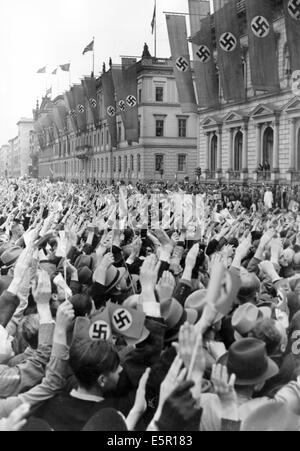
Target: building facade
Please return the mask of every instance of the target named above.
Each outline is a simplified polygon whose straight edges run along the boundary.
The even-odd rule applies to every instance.
[[[198,141],[199,163],[206,181],[252,182],[296,183],[300,182],[300,104],[299,89],[295,89],[295,85],[290,68],[285,23],[283,15],[282,2],[279,0],[274,3],[274,28],[276,36],[278,62],[280,82],[280,91],[273,93],[254,92],[251,83],[250,67],[248,47],[248,37],[245,31],[241,38],[244,59],[245,89],[247,96],[247,100],[242,102],[224,102],[220,87],[220,107],[213,109],[200,111],[199,118]],[[239,13],[240,26],[246,31],[246,20],[244,2],[238,0],[237,5]]]
[[[139,143],[133,143],[129,145],[125,139],[125,132],[121,117],[117,115],[118,147],[113,149],[105,115],[104,103],[101,85],[98,82],[98,102],[100,110],[100,128],[95,128],[89,104],[86,104],[87,118],[87,132],[76,136],[69,125],[63,135],[55,135],[53,139],[46,137],[47,144],[39,149],[39,177],[49,177],[55,179],[75,180],[83,182],[90,181],[101,181],[109,183],[115,181],[135,182],[139,180],[182,180],[187,177],[193,177],[197,163],[197,141],[196,134],[198,118],[196,114],[182,114],[177,92],[171,59],[159,59],[148,56],[137,63],[137,81],[139,129]],[[49,99],[45,98],[40,107],[34,111],[36,119],[50,107]],[[62,97],[52,100],[56,103],[63,102]]]
[[[8,177],[9,173],[9,166],[10,168],[9,159],[9,154],[10,146],[8,145],[2,145],[0,148],[0,176],[1,178],[5,178]]]

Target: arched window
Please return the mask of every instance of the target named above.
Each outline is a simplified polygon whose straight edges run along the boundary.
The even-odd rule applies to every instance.
[[[263,140],[263,146],[262,163],[265,169],[268,168],[272,169],[273,154],[274,134],[273,128],[269,126],[270,127],[267,127],[264,133]]]
[[[132,154],[130,157],[130,167],[131,171],[134,171],[134,157]]]
[[[217,152],[218,140],[217,135],[215,135],[212,137],[211,144],[211,152],[210,165],[210,169],[212,172],[216,172],[217,168]]]
[[[240,131],[238,131],[235,137],[234,144],[234,171],[241,171],[242,169],[242,158],[243,138],[243,133]]]
[[[122,160],[120,155],[118,158],[118,168],[119,172],[122,172]]]

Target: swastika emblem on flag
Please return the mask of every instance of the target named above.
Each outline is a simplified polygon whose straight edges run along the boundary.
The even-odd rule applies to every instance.
[[[69,114],[71,117],[75,117],[76,115],[76,111],[73,109],[71,109],[69,113]]]
[[[206,45],[201,45],[198,49],[196,53],[196,54],[202,63],[206,63],[206,62],[210,61],[211,57],[211,53],[209,49]]]
[[[189,64],[187,60],[183,57],[182,56],[178,58],[177,58],[175,63],[178,70],[182,72],[184,72],[189,69]]]
[[[113,324],[116,329],[122,332],[128,330],[131,326],[133,321],[130,312],[122,308],[118,309],[113,313],[112,318]]]
[[[109,339],[111,335],[111,331],[109,326],[106,322],[102,320],[99,320],[94,322],[91,326],[89,330],[89,335],[92,341],[93,340],[107,340]]]
[[[93,98],[92,98],[89,100],[91,107],[95,109],[97,106],[97,101]]]
[[[226,32],[221,35],[220,40],[219,39],[221,49],[227,52],[231,52],[235,50],[237,46],[237,40],[235,36],[230,32]]]
[[[119,107],[121,111],[125,111],[125,104],[124,100],[120,100],[118,103]]]
[[[269,35],[270,29],[270,25],[266,18],[262,16],[257,16],[252,19],[251,24],[251,28],[253,32],[256,37],[263,38]]]
[[[77,107],[79,113],[83,114],[85,111],[85,109],[83,105],[79,104]]]
[[[134,97],[136,96],[131,95],[127,96],[126,101],[126,102],[129,107],[133,107],[136,106],[137,102],[136,98]]]
[[[300,20],[300,0],[289,0],[288,5],[288,10],[290,15],[293,19]]]
[[[116,109],[112,106],[110,106],[107,108],[107,112],[110,117],[114,117],[116,113],[115,110]]]

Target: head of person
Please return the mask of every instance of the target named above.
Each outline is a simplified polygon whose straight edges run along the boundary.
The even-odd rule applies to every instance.
[[[241,283],[241,287],[237,295],[238,300],[242,304],[248,303],[248,302],[256,304],[257,303],[258,295],[260,291],[260,282],[257,276],[253,273],[248,272],[245,268],[241,268],[240,273]]]
[[[255,392],[259,392],[263,387],[267,381],[278,374],[279,369],[275,362],[268,357],[265,343],[255,338],[244,338],[241,340],[233,343],[226,354],[221,357],[218,362],[219,363],[227,366],[228,374],[236,374],[236,380],[235,387],[238,392],[248,391],[252,397]]]
[[[105,341],[92,341],[88,339],[78,338],[75,337],[71,346],[69,362],[71,368],[78,382],[79,386],[89,392],[97,393],[105,395],[105,394],[114,392],[117,387],[122,369],[119,356],[115,347],[112,343]]]
[[[24,340],[28,345],[30,347],[33,349],[37,349],[38,345],[39,325],[40,327],[39,319],[39,315],[37,314],[30,314],[28,315],[23,317],[23,318],[20,323],[19,328],[21,335]]]
[[[277,326],[275,320],[271,319],[264,319],[257,321],[254,327],[251,331],[249,335],[254,338],[258,339],[265,343],[266,347],[267,353],[270,356],[280,351],[281,351],[281,346],[283,339],[281,332]]]

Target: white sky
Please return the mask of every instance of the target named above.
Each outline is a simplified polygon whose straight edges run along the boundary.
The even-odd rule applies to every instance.
[[[38,98],[45,94],[46,88],[52,86],[54,96],[68,87],[69,75],[58,70],[58,77],[49,74],[60,64],[71,62],[71,83],[77,83],[82,76],[90,74],[92,66],[92,52],[82,56],[83,49],[95,37],[95,76],[100,73],[103,61],[107,64],[110,56],[114,63],[120,63],[120,55],[136,56],[142,54],[144,42],[148,43],[150,51],[154,55],[153,35],[151,33],[151,22],[153,14],[154,0],[50,0],[0,0],[0,59],[1,63],[0,80],[0,146],[18,134],[16,124],[20,117],[32,117],[32,111]],[[165,17],[162,11],[188,12],[188,0],[157,0],[157,57],[170,57],[170,52]],[[37,70],[47,65],[48,75],[36,75]]]

